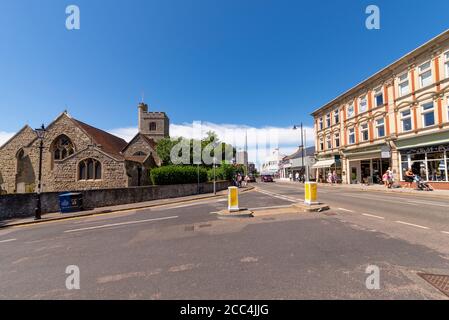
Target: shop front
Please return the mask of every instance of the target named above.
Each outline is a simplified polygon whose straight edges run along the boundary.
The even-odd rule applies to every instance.
[[[327,179],[329,175],[329,173],[333,175],[336,174],[337,178],[337,183],[342,183],[342,167],[341,163],[340,156],[337,155],[331,158],[319,159],[312,167],[315,171],[316,181],[322,183],[328,183]]]
[[[383,145],[373,149],[355,150],[352,152],[345,153],[345,173],[348,172],[345,176],[345,183],[352,184],[382,184],[382,176],[384,172],[388,170],[388,168],[392,168],[392,153],[389,146]]]
[[[397,142],[397,144],[400,155],[400,179],[404,182],[405,171],[410,167],[414,174],[419,176],[426,181],[431,182],[433,187],[437,189],[449,189],[449,132],[443,132],[430,135],[422,136]]]

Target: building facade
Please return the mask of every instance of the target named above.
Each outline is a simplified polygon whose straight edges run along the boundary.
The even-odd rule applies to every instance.
[[[330,102],[313,112],[316,139],[315,143],[317,160],[316,166],[317,176],[326,176],[327,172],[336,170],[343,183],[380,183],[382,175],[390,166],[393,170],[396,181],[403,181],[405,169],[410,168],[425,180],[430,181],[435,188],[449,189],[448,169],[449,165],[449,30],[448,30],[390,65]]]
[[[42,192],[131,187],[149,184],[148,170],[160,164],[156,151],[156,141],[162,137],[168,136],[168,116],[160,122],[161,113],[155,113],[155,120],[151,121],[151,113],[146,112],[146,118],[140,122],[141,109],[148,110],[148,106],[144,104],[139,104],[139,133],[128,143],[120,138],[75,119],[65,111],[47,126],[43,142],[42,173]],[[39,152],[40,141],[37,137],[35,130],[26,125],[0,148],[0,187],[1,193],[24,193],[37,191],[38,182]],[[157,123],[155,130],[151,130],[153,121]],[[154,131],[155,135],[150,134]]]
[[[312,181],[316,179],[315,172],[312,168],[315,164],[315,147],[304,148],[304,154],[303,152],[301,147],[294,153],[283,158],[280,167],[280,179],[285,180],[290,180],[290,175],[291,173],[293,180],[298,172],[300,178],[308,178]],[[303,161],[303,155],[304,157],[304,164]]]

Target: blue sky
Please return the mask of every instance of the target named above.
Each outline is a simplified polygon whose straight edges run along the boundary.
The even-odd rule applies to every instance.
[[[0,132],[7,134],[18,131],[26,122],[35,127],[43,122],[48,123],[66,108],[74,117],[100,128],[116,132],[120,128],[135,128],[137,120],[136,107],[143,91],[151,109],[167,111],[173,124],[180,125],[197,121],[259,128],[270,127],[288,128],[302,121],[309,126],[313,123],[309,113],[380,69],[448,28],[449,1],[396,0],[381,1],[333,0],[314,1],[284,0],[130,0],[126,1],[84,0],[13,0],[0,0]],[[65,7],[71,4],[79,5],[81,13],[81,30],[69,31],[65,28]],[[379,5],[381,12],[381,30],[365,29],[365,8],[370,4]]]

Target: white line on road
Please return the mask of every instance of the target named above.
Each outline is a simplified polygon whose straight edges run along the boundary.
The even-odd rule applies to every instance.
[[[110,227],[126,225],[142,223],[149,222],[165,220],[178,218],[180,216],[172,216],[168,217],[158,218],[148,219],[142,220],[130,221],[119,223],[109,224],[91,227],[89,227],[77,229],[67,230],[63,232],[65,233],[76,232],[80,231],[84,231],[97,229]]]
[[[401,221],[396,221],[394,222],[406,225],[412,226],[423,229],[430,229],[427,227],[423,226],[414,224]]]
[[[270,206],[262,207],[250,208],[247,210],[259,210],[270,209],[287,208],[291,207],[291,205],[281,205],[277,206]]]
[[[362,213],[363,216],[371,217],[373,218],[382,219],[384,220],[385,218],[380,216],[364,213]]]
[[[339,208],[337,209],[342,211],[354,213],[354,211],[352,210],[347,209],[343,208]]]
[[[8,239],[6,240],[0,240],[0,243],[5,243],[15,241],[18,239]]]
[[[449,235],[449,232],[445,231],[441,231],[442,233],[447,234]]]

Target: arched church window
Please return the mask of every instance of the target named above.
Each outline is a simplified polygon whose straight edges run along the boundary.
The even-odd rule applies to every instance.
[[[64,135],[60,135],[53,143],[52,151],[54,160],[62,160],[73,154],[74,154],[75,150],[74,146],[70,139],[66,136]]]
[[[78,167],[78,180],[100,180],[102,177],[102,167],[101,162],[95,159],[89,158],[83,160],[79,162]]]

